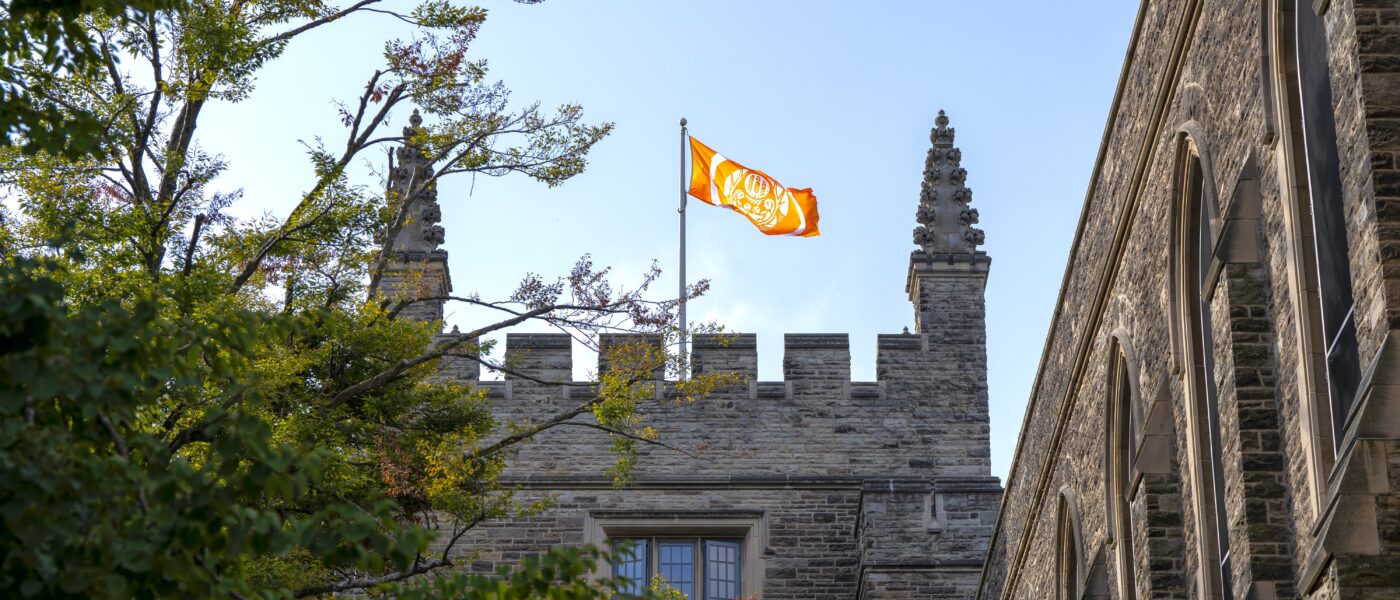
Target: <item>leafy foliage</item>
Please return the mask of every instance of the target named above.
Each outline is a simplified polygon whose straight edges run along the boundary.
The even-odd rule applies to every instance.
[[[23,150],[31,153],[41,151],[69,157],[77,157],[101,151],[104,124],[97,115],[50,92],[58,79],[78,73],[93,75],[108,58],[109,47],[93,39],[80,17],[89,14],[121,14],[140,21],[159,9],[173,8],[176,0],[18,0],[0,3],[0,72],[0,144],[8,146],[22,140]]]
[[[587,153],[612,127],[584,122],[580,107],[512,106],[503,85],[486,82],[485,64],[467,52],[487,13],[431,0],[406,13],[375,9],[376,0],[337,6],[318,0],[191,0],[178,6],[154,0],[92,0],[40,8],[38,3],[10,3],[2,42],[11,62],[0,81],[3,109],[10,147],[0,149],[0,186],[10,196],[0,217],[0,527],[0,590],[13,597],[301,597],[360,590],[408,597],[595,598],[616,591],[615,581],[585,578],[608,553],[589,549],[558,549],[496,576],[416,577],[452,571],[464,534],[484,521],[542,510],[548,503],[524,502],[497,483],[515,449],[562,424],[586,424],[616,451],[615,482],[626,483],[641,444],[664,444],[642,416],[656,368],[685,372],[684,360],[669,353],[677,298],[648,300],[656,268],[627,288],[585,257],[563,278],[527,274],[516,292],[504,300],[387,296],[377,291],[389,255],[376,240],[406,222],[407,203],[350,178],[345,167],[367,150],[407,143],[424,150],[436,168],[406,192],[409,197],[454,174],[526,175],[553,187],[584,170]],[[259,70],[302,34],[359,12],[415,24],[415,38],[393,41],[357,101],[345,105],[345,148],[310,148],[311,187],[287,193],[284,215],[239,220],[228,213],[242,195],[219,184],[226,162],[195,138],[204,106],[247,98]],[[570,410],[514,423],[500,422],[482,391],[438,378],[441,360],[468,360],[505,373],[514,367],[493,358],[490,336],[532,319],[547,323],[596,347],[599,332],[641,332],[662,342],[609,348],[597,396]],[[424,300],[461,302],[497,311],[501,317],[445,342],[434,341],[441,325],[395,319],[405,307]],[[384,130],[393,112],[409,105],[418,106],[429,120],[407,139]],[[682,399],[693,400],[737,378],[716,374],[677,384]],[[62,109],[31,118],[35,106]]]

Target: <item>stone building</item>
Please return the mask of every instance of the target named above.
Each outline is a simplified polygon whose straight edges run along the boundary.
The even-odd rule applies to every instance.
[[[979,592],[980,598],[1400,598],[1400,93],[1400,6],[1392,0],[1148,0],[1140,8],[1029,403]]]
[[[615,572],[643,580],[658,572],[695,600],[753,596],[771,600],[966,598],[974,596],[1002,489],[990,469],[983,292],[990,264],[982,243],[952,128],[941,112],[936,121],[917,208],[915,238],[906,291],[914,307],[916,332],[878,336],[875,381],[853,382],[846,334],[790,334],[785,337],[782,381],[757,381],[758,349],[755,335],[695,336],[691,367],[697,372],[738,372],[751,381],[687,406],[668,401],[674,383],[656,380],[656,402],[644,408],[663,441],[688,453],[644,446],[631,486],[615,490],[606,469],[613,463],[605,435],[584,427],[557,427],[520,451],[502,480],[528,497],[553,494],[553,506],[540,515],[480,525],[460,547],[474,553],[467,568],[487,572],[553,546],[630,539],[639,550]],[[541,384],[571,380],[575,357],[567,334],[507,334],[504,352],[514,371],[501,381],[480,381],[474,363],[449,365],[449,374],[487,389],[499,418],[556,414],[588,400],[588,387]],[[380,286],[389,293],[436,297],[451,289],[434,191],[411,198],[410,221],[390,243],[397,261]],[[401,148],[391,174],[390,191],[404,190],[431,168],[413,148]],[[441,303],[422,301],[408,317],[428,321],[442,320]],[[604,335],[603,346],[628,338]]]

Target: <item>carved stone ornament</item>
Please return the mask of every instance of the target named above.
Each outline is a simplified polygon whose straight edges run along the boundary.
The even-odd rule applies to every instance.
[[[920,226],[914,230],[914,242],[930,254],[954,255],[975,253],[977,246],[982,245],[985,235],[981,230],[971,227],[979,221],[978,211],[967,206],[972,200],[972,191],[966,187],[967,170],[960,166],[961,150],[952,146],[955,136],[946,114],[940,110],[930,135],[933,145],[928,151],[919,195],[920,205],[916,213],[916,219]]]
[[[913,233],[913,240],[916,245],[923,246],[928,246],[934,242],[935,232],[929,228],[924,226],[914,228]]]
[[[937,192],[929,182],[925,181],[922,187],[920,195],[920,203],[926,205],[932,205],[936,203],[937,199]]]
[[[439,223],[442,219],[442,214],[440,205],[435,202],[432,202],[424,206],[420,215],[420,219],[425,222],[432,223]]]
[[[421,114],[415,110],[403,132],[405,143],[396,150],[397,164],[391,168],[387,195],[394,210],[398,210],[406,203],[406,221],[394,239],[389,241],[393,250],[406,253],[434,253],[444,241],[444,227],[434,225],[442,220],[441,208],[436,199],[437,193],[436,186],[430,183],[435,171],[422,150],[407,142],[420,133],[423,120]]]
[[[422,227],[423,238],[429,243],[436,246],[445,242],[445,229],[440,225],[425,224]]]

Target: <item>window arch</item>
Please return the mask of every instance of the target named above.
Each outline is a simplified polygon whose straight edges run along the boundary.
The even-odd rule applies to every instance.
[[[1296,116],[1302,161],[1294,166],[1301,173],[1299,184],[1304,184],[1311,220],[1302,224],[1310,229],[1312,243],[1310,248],[1315,268],[1317,310],[1313,316],[1321,327],[1320,351],[1325,365],[1327,402],[1325,408],[1329,412],[1333,445],[1339,442],[1360,381],[1359,351],[1354,320],[1354,305],[1335,119],[1333,111],[1326,33],[1322,19],[1309,5],[1293,9],[1293,35],[1296,72],[1292,87],[1297,96]]]
[[[1179,224],[1174,238],[1177,243],[1176,284],[1182,329],[1182,353],[1191,443],[1188,449],[1191,465],[1201,571],[1201,584],[1206,597],[1228,600],[1232,598],[1229,562],[1230,548],[1224,498],[1224,478],[1218,392],[1215,381],[1214,344],[1209,298],[1212,250],[1218,212],[1203,153],[1196,144],[1200,136],[1199,126],[1193,122],[1184,127],[1178,157],[1179,172],[1177,184]]]
[[[1106,441],[1107,473],[1105,489],[1107,493],[1106,513],[1115,547],[1118,596],[1121,600],[1131,600],[1136,597],[1135,560],[1129,499],[1133,496],[1133,464],[1142,421],[1139,390],[1133,352],[1127,340],[1115,335],[1109,372]]]
[[[1061,490],[1057,512],[1056,557],[1056,600],[1077,600],[1082,596],[1085,570],[1085,564],[1079,516],[1073,492],[1066,488]]]
[[[1282,190],[1286,264],[1295,325],[1293,341],[1297,354],[1298,394],[1304,413],[1300,423],[1306,439],[1305,455],[1313,483],[1309,497],[1315,510],[1322,510],[1327,480],[1359,379],[1359,355],[1350,311],[1352,306],[1347,242],[1343,219],[1341,189],[1325,36],[1320,19],[1306,0],[1271,0],[1265,5],[1264,32],[1272,64],[1272,77],[1277,83],[1272,92],[1272,108],[1280,127],[1277,162]],[[1331,257],[1330,266],[1319,262],[1323,255]]]

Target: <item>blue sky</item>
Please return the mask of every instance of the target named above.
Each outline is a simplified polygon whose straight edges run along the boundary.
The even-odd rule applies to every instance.
[[[710,2],[552,0],[535,6],[488,0],[489,17],[473,49],[520,102],[581,103],[592,121],[614,121],[617,131],[593,151],[587,172],[553,189],[523,177],[446,180],[439,190],[456,292],[504,297],[526,271],[562,276],[584,252],[623,275],[641,273],[655,257],[666,272],[658,291],[672,294],[676,284],[679,118],[687,117],[693,135],[732,159],[765,171],[789,187],[812,187],[820,200],[822,237],[765,238],[735,212],[690,202],[688,276],[712,279],[712,293],[691,305],[691,320],[717,320],[732,330],[758,333],[761,380],[781,380],[782,336],[788,332],[848,332],[855,380],[874,380],[875,336],[912,326],[912,310],[904,290],[922,167],[934,116],[944,108],[952,120],[993,262],[987,293],[993,474],[1006,475],[1136,10],[1130,0],[1059,2],[869,1],[865,2],[714,0]],[[223,154],[231,166],[218,185],[245,190],[242,212],[284,214],[312,178],[301,142],[323,137],[334,148],[344,136],[333,102],[353,100],[380,59],[383,41],[404,31],[379,16],[363,15],[302,37],[260,75],[255,93],[243,103],[207,107],[199,135],[203,147]],[[456,308],[447,321],[467,328],[481,316]],[[581,376],[593,359],[575,352]],[[365,184],[376,182],[367,165],[360,166]]]

